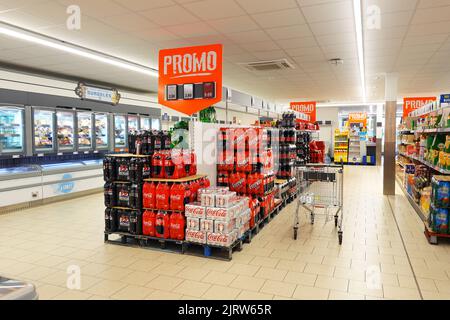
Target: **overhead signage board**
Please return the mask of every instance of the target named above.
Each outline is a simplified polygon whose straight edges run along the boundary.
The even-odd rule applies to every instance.
[[[425,105],[436,101],[436,97],[406,97],[404,98],[403,111],[403,117],[408,117],[408,116],[411,112],[424,106]]]
[[[450,102],[450,94],[442,94],[440,97],[440,103],[445,103],[449,104]]]
[[[315,101],[312,101],[308,102],[291,102],[290,105],[290,109],[307,115],[308,117],[309,115],[309,121],[313,123],[316,122],[317,117],[316,114],[316,103]]]
[[[76,95],[83,100],[93,101],[115,105],[119,103],[121,96],[118,91],[118,90],[114,88],[110,88],[98,87],[87,85],[83,82],[79,82],[75,90]]]
[[[349,124],[357,124],[362,123],[364,128],[365,127],[367,126],[367,113],[365,112],[357,112],[355,113],[349,113],[349,121],[348,119]]]
[[[188,115],[198,112],[222,100],[222,56],[223,46],[220,44],[209,45],[159,50],[159,73],[158,102],[160,104]]]

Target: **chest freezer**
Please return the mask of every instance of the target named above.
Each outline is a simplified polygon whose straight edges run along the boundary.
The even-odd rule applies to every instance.
[[[11,154],[21,154],[25,152],[24,145],[24,109],[17,107],[0,106],[0,155]]]

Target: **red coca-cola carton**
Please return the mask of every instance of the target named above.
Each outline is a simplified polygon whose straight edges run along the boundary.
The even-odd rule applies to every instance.
[[[194,231],[199,231],[200,229],[200,219],[198,218],[187,217],[186,222],[187,229]]]
[[[214,223],[214,229],[215,233],[225,234],[229,234],[230,233],[235,229],[236,225],[236,219],[230,219],[232,220],[223,221],[215,220]]]
[[[185,207],[185,215],[186,217],[199,218],[204,218],[206,217],[205,212],[206,214],[205,207],[201,206],[200,203],[194,203],[192,204],[187,204]]]
[[[209,219],[200,219],[200,231],[209,232],[214,232],[214,221]]]
[[[237,207],[235,205],[234,207],[224,208],[215,208],[217,207],[210,208],[206,208],[206,218],[209,219],[223,221],[230,220],[234,218],[235,218],[236,214]]]
[[[199,243],[202,244],[206,244],[206,232],[201,231],[197,231],[191,230],[187,229],[189,230],[186,230],[186,236],[185,240],[189,242]]]
[[[212,233],[207,233],[207,244],[215,246],[224,247],[230,247],[233,243],[235,240],[235,231],[232,232],[228,234]]]

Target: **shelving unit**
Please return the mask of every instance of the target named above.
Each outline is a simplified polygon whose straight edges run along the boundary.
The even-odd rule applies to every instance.
[[[351,163],[361,163],[362,161],[361,148],[361,142],[360,137],[358,132],[354,131],[351,131],[349,135],[349,141],[348,162]]]
[[[337,163],[348,163],[349,141],[349,135],[348,131],[342,131],[342,132],[338,129],[336,129],[334,137],[334,162]]]

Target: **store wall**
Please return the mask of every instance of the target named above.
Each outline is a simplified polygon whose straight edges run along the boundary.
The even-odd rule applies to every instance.
[[[335,107],[317,107],[317,121],[331,121],[332,123],[331,127],[329,126],[322,126],[319,135],[319,140],[324,141],[327,147],[327,153],[329,149],[332,155],[333,151],[334,144],[334,133],[335,129],[339,128],[338,118],[339,108]]]

